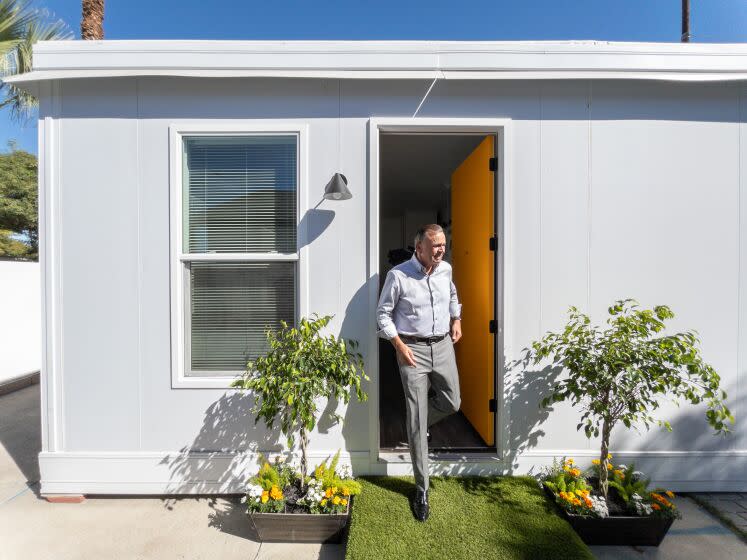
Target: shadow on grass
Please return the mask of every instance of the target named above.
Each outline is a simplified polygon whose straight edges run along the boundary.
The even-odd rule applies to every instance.
[[[414,495],[416,488],[414,481],[397,477],[381,476],[365,476],[360,477],[373,485],[387,491],[399,494],[409,499]]]
[[[554,504],[549,500],[538,486],[536,480],[529,477],[465,477],[456,479],[467,493],[477,496],[481,496],[490,503],[499,503],[526,511],[536,511],[537,507],[541,505],[546,513],[555,513]],[[521,490],[527,494],[516,494],[517,490]],[[527,495],[532,499],[528,504]]]

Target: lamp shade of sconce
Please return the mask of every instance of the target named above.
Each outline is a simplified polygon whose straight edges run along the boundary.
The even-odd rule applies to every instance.
[[[331,200],[344,200],[352,198],[352,195],[347,187],[348,182],[346,177],[340,173],[336,173],[327,184],[325,188],[324,199]]]

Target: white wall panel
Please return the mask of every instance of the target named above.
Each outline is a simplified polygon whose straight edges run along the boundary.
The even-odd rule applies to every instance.
[[[309,125],[308,207],[313,209],[334,171],[347,175],[353,199],[341,202],[326,201],[300,218],[308,225],[309,311],[335,315],[331,330],[359,340],[366,356],[375,319],[368,316],[368,286],[379,279],[368,275],[368,119],[373,116],[412,116],[431,81],[143,78],[64,82],[60,155],[62,339],[65,451],[117,451],[170,452],[171,478],[199,477],[194,461],[182,460],[179,449],[224,450],[273,449],[278,437],[255,425],[248,411],[249,399],[228,390],[172,389],[170,376],[169,207],[168,126],[197,120],[237,123],[279,118]],[[506,319],[507,359],[514,360],[528,343],[562,324],[569,304],[590,310],[598,321],[614,298],[635,296],[645,305],[668,303],[678,313],[676,327],[699,329],[706,358],[718,368],[739,412],[745,410],[747,291],[745,264],[747,199],[745,123],[738,124],[738,85],[621,82],[553,81],[438,81],[418,114],[423,117],[505,117],[513,119],[508,245],[511,258],[505,265],[511,291],[504,294],[513,311]],[[543,455],[594,449],[576,430],[577,414],[565,405],[546,416],[536,408],[543,381],[528,375],[518,379],[518,368],[507,383],[510,446]],[[726,441],[711,438],[698,410],[676,410],[675,429],[688,437],[616,433],[613,444],[632,451],[746,449],[743,434]],[[352,452],[368,452],[371,421],[368,405],[351,404],[344,425],[331,427],[323,421],[311,438],[311,447],[318,452],[342,448]],[[528,460],[513,456],[520,471]]]
[[[747,429],[741,426],[747,413],[747,85],[742,84],[740,90],[739,117],[738,121],[739,131],[739,201],[740,205],[739,214],[739,282],[738,354],[738,368],[736,382],[736,389],[732,388],[730,402],[737,420],[738,424],[732,437],[732,444],[735,449],[747,449]]]
[[[702,339],[704,358],[718,370],[727,391],[736,387],[738,247],[738,152],[737,99],[735,85],[695,85],[672,92],[671,86],[655,84],[594,83],[592,100],[592,153],[591,308],[597,321],[606,317],[606,307],[616,299],[634,297],[644,306],[668,304],[676,314],[672,329],[697,329]],[[721,449],[730,444],[709,436],[702,409],[666,407],[660,415],[673,419],[674,433],[666,437],[659,429],[642,435],[620,430],[614,434],[614,447],[645,449]]]
[[[74,451],[137,449],[138,443],[138,282],[137,127],[135,82],[130,79],[84,83],[72,81],[64,85],[58,150],[59,158],[58,182],[61,226],[57,233],[61,239],[61,280],[62,362],[61,383],[64,397],[63,450]]]
[[[541,333],[560,328],[565,322],[569,306],[574,305],[584,311],[588,306],[589,149],[588,82],[544,82],[540,91],[541,110],[539,167],[541,175],[540,181],[539,224],[540,245],[539,268],[539,317]],[[523,384],[526,388],[523,398],[518,402],[527,404],[511,409],[517,423],[537,423],[532,428],[544,433],[536,447],[580,449],[587,447],[589,443],[583,432],[575,431],[578,415],[569,403],[558,403],[551,413],[541,411],[537,404],[557,377],[551,372],[536,366],[534,378],[528,373]]]

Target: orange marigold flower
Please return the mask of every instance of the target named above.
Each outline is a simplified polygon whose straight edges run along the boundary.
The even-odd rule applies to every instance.
[[[325,506],[327,503],[327,499],[325,498],[320,501],[321,506]]]
[[[278,487],[274,485],[271,489],[270,492],[270,497],[274,500],[281,500],[283,497],[283,493]]]
[[[266,503],[269,499],[269,492],[264,490],[261,496],[261,501],[262,503]]]
[[[574,468],[569,471],[569,474],[571,474],[571,476],[576,477],[580,475],[581,473],[580,469]]]
[[[349,496],[350,494],[350,493],[349,489],[345,488],[344,488],[342,492],[343,496]]]
[[[584,501],[587,507],[591,509],[593,507],[593,503],[591,499],[587,497],[584,497]]]
[[[594,465],[600,465],[600,460],[598,459],[594,459],[590,462]]]
[[[574,463],[574,459],[572,458],[570,458],[566,460],[566,463],[569,465],[573,465]]]
[[[347,506],[348,502],[348,500],[344,499],[341,500],[341,505],[343,506]]]
[[[327,488],[325,492],[325,494],[326,498],[330,498],[333,496],[334,492],[332,488]]]
[[[621,478],[624,476],[624,472],[621,470],[617,469],[613,471],[613,474]]]
[[[332,501],[334,505],[339,505],[341,501],[341,499],[339,496],[335,496]]]
[[[613,470],[613,465],[610,463],[608,463],[607,466],[607,470]]]
[[[612,458],[612,454],[610,453],[608,453],[607,458],[609,460],[613,459]]]
[[[665,492],[668,497],[673,498],[675,497],[675,494],[672,492],[667,490],[666,492]]]
[[[652,504],[651,507],[655,510],[659,510],[662,508],[657,504]]]

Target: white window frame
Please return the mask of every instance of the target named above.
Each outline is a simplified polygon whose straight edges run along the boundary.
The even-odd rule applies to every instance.
[[[188,287],[185,283],[189,281],[186,263],[198,261],[283,261],[296,263],[296,321],[307,314],[308,290],[308,259],[307,234],[303,217],[308,208],[307,194],[308,176],[308,125],[304,123],[286,122],[275,120],[254,120],[249,123],[223,123],[210,120],[173,124],[169,126],[170,228],[171,358],[172,388],[226,389],[237,375],[231,372],[226,376],[187,376],[188,365],[185,360],[186,329],[185,324]],[[293,134],[297,137],[297,249],[295,253],[282,254],[250,253],[190,254],[185,252],[183,246],[183,146],[184,138],[190,136],[253,136]]]

